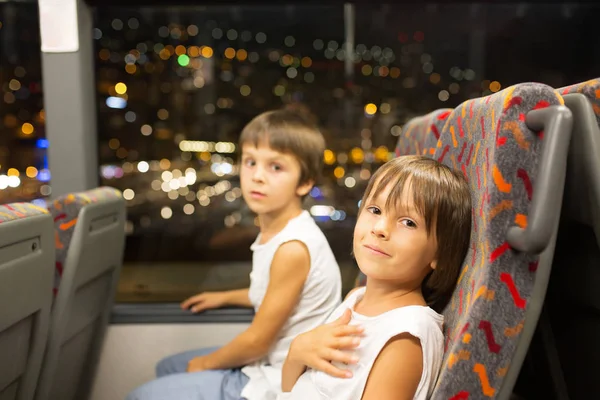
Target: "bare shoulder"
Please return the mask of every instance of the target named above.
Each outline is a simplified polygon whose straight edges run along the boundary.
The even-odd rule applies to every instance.
[[[403,333],[391,338],[379,354],[372,367],[363,394],[362,400],[412,400],[416,392],[421,379],[423,368],[423,356],[420,339],[407,333]]]
[[[271,274],[276,273],[279,271],[285,271],[289,272],[300,269],[302,271],[307,272],[310,268],[310,254],[306,244],[298,240],[293,240],[284,243],[279,246],[274,255],[271,267]]]
[[[309,258],[309,252],[308,248],[306,244],[300,240],[291,240],[284,243],[279,246],[275,253],[275,257],[296,258]]]

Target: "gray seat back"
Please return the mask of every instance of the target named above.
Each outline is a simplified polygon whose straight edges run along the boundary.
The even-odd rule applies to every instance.
[[[33,398],[38,379],[47,338],[50,310],[52,299],[52,284],[54,264],[53,228],[52,219],[47,210],[28,203],[15,203],[0,206],[0,305],[0,382],[0,400],[29,400]]]
[[[402,128],[401,133],[398,139],[395,151],[395,156],[408,155],[432,155],[436,144],[440,136],[440,134],[452,109],[448,108],[435,110],[425,115],[413,118],[406,123]]]
[[[600,349],[597,344],[600,332],[600,230],[600,78],[557,90],[564,95],[565,104],[573,113],[573,128],[565,187],[565,198],[557,242],[555,260],[547,298],[547,310],[554,342],[570,400],[586,399],[597,397],[598,390],[595,383],[600,359]]]
[[[125,238],[124,227],[126,215],[125,204],[120,192],[112,188],[104,187],[86,192],[67,195],[55,200],[49,207],[54,217],[57,236],[57,277],[55,285],[56,293],[53,306],[48,344],[38,392],[36,398],[40,400],[75,400],[86,399],[91,386],[109,317],[122,264]]]
[[[446,346],[443,366],[431,399],[436,400],[459,399],[509,399],[536,327],[546,292],[554,250],[565,178],[568,148],[572,125],[571,112],[562,105],[563,99],[549,86],[525,82],[484,98],[468,100],[451,112],[432,156],[439,161],[464,173],[469,183],[473,201],[473,223],[470,249],[465,259],[456,288],[448,305],[444,310]]]

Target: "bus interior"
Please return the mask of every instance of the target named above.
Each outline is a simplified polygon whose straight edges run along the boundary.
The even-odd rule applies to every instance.
[[[465,174],[473,195],[473,234],[456,289],[445,311],[445,355],[431,399],[572,400],[596,398],[595,374],[600,363],[600,298],[594,288],[600,281],[600,133],[600,36],[595,31],[600,5],[591,3],[435,3],[299,2],[291,3],[98,0],[0,0],[0,315],[0,400],[116,400],[154,378],[158,360],[189,349],[224,345],[251,324],[254,310],[231,307],[196,313],[181,309],[180,301],[199,293],[248,287],[252,244],[258,232],[257,220],[242,198],[237,159],[239,134],[244,125],[262,111],[284,107],[302,107],[314,115],[326,139],[323,175],[303,203],[325,234],[340,266],[344,296],[362,279],[351,253],[358,203],[373,172],[386,161],[404,155],[427,155]]]

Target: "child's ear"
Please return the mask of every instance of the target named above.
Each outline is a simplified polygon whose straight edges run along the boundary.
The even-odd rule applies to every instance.
[[[437,267],[437,260],[438,259],[434,260],[430,263],[430,266],[434,271]]]
[[[307,181],[299,184],[296,190],[296,192],[297,196],[302,197],[308,194],[314,185],[315,182],[313,180],[309,180]]]

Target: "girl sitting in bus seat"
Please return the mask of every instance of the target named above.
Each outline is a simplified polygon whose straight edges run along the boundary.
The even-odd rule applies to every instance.
[[[454,289],[462,263],[469,247],[471,227],[471,199],[468,185],[463,175],[429,158],[418,156],[404,156],[392,160],[382,166],[372,177],[362,199],[354,234],[353,252],[360,269],[367,277],[366,287],[354,289],[328,319],[327,324],[298,336],[293,340],[283,368],[282,386],[283,392],[277,400],[326,400],[425,400],[431,394],[439,372],[443,356],[443,318],[439,313],[446,306]]]
[[[258,215],[260,232],[251,247],[253,252],[250,288],[223,292],[202,293],[185,300],[181,306],[194,312],[225,306],[254,307],[256,314],[249,328],[221,348],[190,351],[166,358],[157,365],[157,379],[141,386],[129,394],[128,400],[198,399],[217,400],[257,400],[274,399],[281,390],[281,370],[292,339],[299,334],[319,326],[341,302],[341,276],[338,264],[326,238],[309,213],[302,209],[302,200],[312,188],[321,170],[325,144],[323,136],[315,125],[301,114],[290,110],[277,110],[258,115],[243,129],[239,143],[241,150],[240,180],[243,197],[250,209]]]

